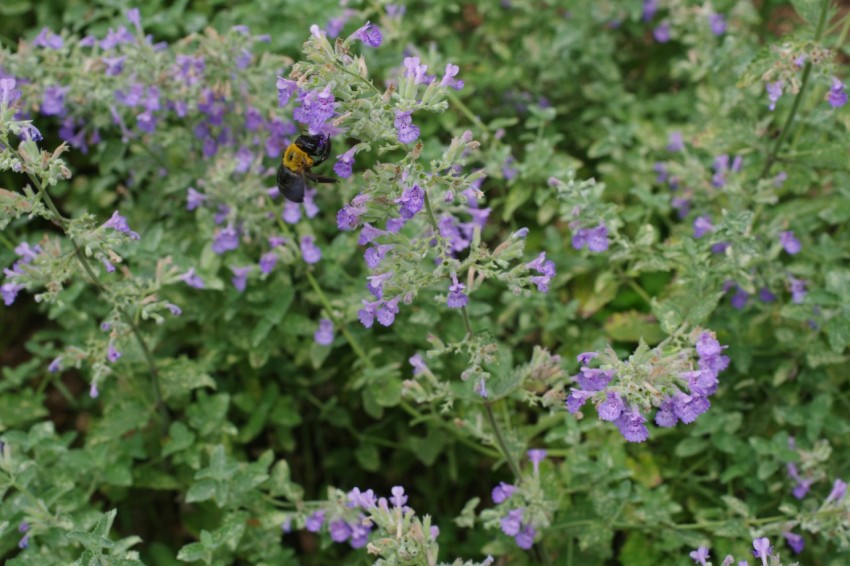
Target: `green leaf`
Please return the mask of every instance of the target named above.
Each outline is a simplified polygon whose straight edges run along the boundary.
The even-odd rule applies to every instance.
[[[169,428],[169,435],[163,443],[162,455],[165,456],[184,450],[192,445],[195,439],[195,435],[186,425],[179,421],[174,421]]]
[[[791,0],[792,5],[799,16],[810,25],[816,25],[819,18],[821,4],[823,4],[822,0]]]
[[[841,354],[850,342],[850,317],[845,313],[840,313],[827,321],[824,326],[824,330],[827,336],[829,344],[834,353]]]
[[[195,562],[203,560],[208,563],[209,563],[208,557],[211,556],[201,543],[196,542],[185,545],[181,548],[177,556],[178,560],[185,562]]]
[[[642,339],[648,344],[653,345],[662,341],[666,336],[653,316],[635,311],[626,311],[611,315],[604,325],[605,330],[611,339],[616,341],[637,342]]]
[[[160,381],[163,399],[167,400],[185,396],[195,389],[205,387],[216,389],[216,383],[201,367],[197,362],[192,361],[185,357],[174,360],[170,360],[161,366]]]
[[[444,433],[435,429],[430,429],[426,437],[421,437],[411,436],[409,440],[412,449],[417,458],[427,466],[433,465],[444,446],[446,441],[446,437]]]
[[[190,503],[206,501],[212,499],[216,493],[216,482],[210,479],[203,479],[193,484],[189,489],[186,495],[185,500]]]
[[[367,471],[374,472],[380,468],[380,453],[378,449],[374,444],[367,442],[361,442],[355,452],[355,457],[362,468]]]
[[[696,455],[704,451],[709,444],[703,438],[687,438],[678,443],[674,451],[675,455],[681,458],[684,458]]]

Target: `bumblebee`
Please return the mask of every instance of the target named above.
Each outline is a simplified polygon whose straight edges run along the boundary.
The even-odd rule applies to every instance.
[[[327,159],[331,151],[331,138],[325,134],[309,135],[301,134],[288,146],[283,155],[277,171],[277,186],[285,198],[293,202],[299,203],[303,202],[307,184],[307,179],[317,183],[337,183],[337,179],[312,173],[311,168],[319,165]]]

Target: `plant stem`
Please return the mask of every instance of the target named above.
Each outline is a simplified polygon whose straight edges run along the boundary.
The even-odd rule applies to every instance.
[[[458,96],[454,93],[448,91],[447,97],[456,108],[466,117],[486,134],[489,134],[490,128],[480,120]]]
[[[170,420],[167,409],[163,403],[155,360],[151,351],[134,320],[123,308],[118,307],[118,311],[131,330],[141,349],[148,366],[152,388],[154,395],[156,406],[159,412],[163,432],[167,430]],[[30,179],[36,187],[42,199],[48,208],[56,217],[74,248],[76,258],[93,285],[101,296],[109,295],[107,290],[99,280],[82,250],[74,239],[66,231],[65,226],[71,221],[60,213],[42,183],[33,175],[28,173]]]
[[[463,317],[464,325],[467,333],[467,337],[472,336],[473,332],[471,325],[470,320],[467,309],[465,306],[461,308],[461,312]]]
[[[517,481],[521,478],[521,473],[517,462],[508,447],[505,438],[492,410],[492,402],[485,400],[484,403],[485,413],[493,431],[503,456]]]
[[[807,88],[812,66],[810,61],[807,61],[804,68],[800,88],[795,97],[790,111],[782,128],[779,136],[776,140],[772,148],[769,152],[759,178],[762,179],[768,175],[772,166],[776,161],[780,150],[790,130],[799,107]],[[815,33],[814,42],[819,42],[824,31],[826,16],[830,0],[823,0]]]

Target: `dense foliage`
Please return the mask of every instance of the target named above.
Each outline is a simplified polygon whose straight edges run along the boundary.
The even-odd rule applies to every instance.
[[[230,7],[213,0],[131,4],[5,1],[0,7],[0,263],[4,268],[0,317],[0,554],[8,564],[456,564],[739,564],[845,564],[850,538],[847,347],[850,343],[850,118],[846,86],[850,5],[828,0],[427,1],[404,3],[263,0]],[[308,185],[302,203],[285,199],[299,182]]]

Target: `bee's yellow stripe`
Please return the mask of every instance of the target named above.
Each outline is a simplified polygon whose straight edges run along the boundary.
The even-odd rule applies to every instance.
[[[313,158],[293,143],[289,145],[284,154],[282,160],[283,165],[292,172],[300,173],[310,168],[313,164]]]

